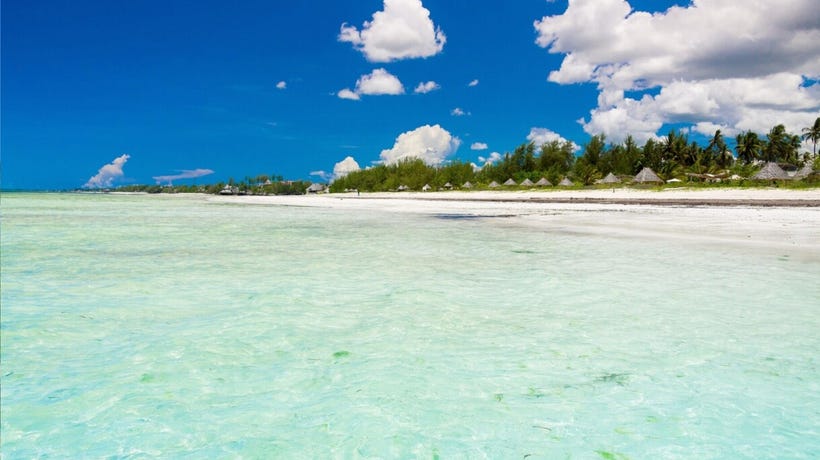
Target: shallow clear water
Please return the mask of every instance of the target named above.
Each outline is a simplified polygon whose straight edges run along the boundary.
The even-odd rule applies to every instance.
[[[2,195],[1,440],[2,458],[93,457],[505,458],[810,458],[820,451],[820,309],[820,262],[787,252],[699,246],[696,242],[612,238],[517,225],[516,220],[216,203],[197,197],[42,194]]]

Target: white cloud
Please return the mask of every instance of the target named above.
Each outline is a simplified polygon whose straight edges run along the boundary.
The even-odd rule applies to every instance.
[[[336,93],[336,94],[339,98],[343,99],[354,100],[360,100],[360,96],[356,93],[347,88],[345,88]]]
[[[110,187],[115,179],[122,177],[124,175],[123,168],[130,157],[130,155],[124,154],[119,157],[115,158],[112,162],[101,167],[96,175],[90,178],[83,187],[86,188],[97,188]]]
[[[540,147],[545,144],[553,141],[566,142],[566,139],[553,131],[546,128],[537,127],[533,127],[527,136],[527,140],[534,143],[536,147]],[[574,152],[580,150],[580,146],[572,142]]]
[[[282,90],[287,88],[287,84],[285,81],[281,81],[276,84],[276,88]]]
[[[358,171],[361,169],[359,165],[356,161],[352,156],[348,156],[340,162],[338,162],[334,165],[333,174],[333,180],[343,177],[352,172]]]
[[[215,172],[213,170],[209,169],[198,168],[193,170],[180,170],[178,174],[172,175],[165,175],[155,176],[151,177],[159,184],[165,182],[170,183],[175,180],[196,178],[212,174]]]
[[[470,146],[471,150],[484,150],[488,149],[488,145],[486,143],[480,142],[475,142]]]
[[[469,115],[469,112],[466,112],[462,109],[458,107],[456,107],[451,111],[451,115],[460,117],[461,116]]]
[[[425,94],[435,90],[440,89],[440,85],[439,85],[434,81],[429,81],[425,83],[421,81],[415,89],[414,92],[418,94]]]
[[[469,88],[470,87],[474,87],[478,85],[479,84],[479,80],[477,79],[475,79],[468,83]]]
[[[498,152],[491,152],[489,156],[487,157],[479,156],[478,158],[480,162],[484,163],[483,166],[486,166],[494,163],[501,160],[504,157]]]
[[[396,60],[411,58],[424,58],[435,55],[441,52],[446,41],[446,37],[439,27],[435,26],[430,18],[430,12],[422,4],[421,0],[384,0],[384,9],[374,13],[371,21],[364,22],[361,30],[343,23],[340,28],[339,41],[352,43],[354,48],[362,52],[370,62],[390,62]]]
[[[380,156],[382,163],[391,164],[407,158],[420,158],[426,163],[432,165],[441,164],[446,157],[457,150],[461,141],[437,124],[432,126],[426,125],[404,133],[398,136],[393,147],[382,151]]]
[[[363,75],[357,80],[355,90],[351,91],[348,87],[337,92],[337,96],[344,99],[359,100],[361,95],[397,95],[404,94],[405,90],[399,79],[382,68],[373,70],[370,74]]]
[[[315,171],[310,171],[309,175],[318,177],[325,181],[331,180],[332,176],[332,175],[323,170],[317,170]]]
[[[720,125],[730,132],[751,129],[763,133],[778,123],[784,123],[790,131],[796,132],[813,121],[820,108],[820,84],[807,82],[820,78],[820,13],[814,0],[786,0],[779,2],[752,0],[739,4],[734,0],[695,0],[687,7],[673,6],[664,12],[652,14],[634,10],[626,0],[574,0],[563,14],[545,17],[534,23],[538,36],[536,42],[551,52],[565,54],[561,67],[549,74],[549,80],[558,83],[595,82],[600,90],[598,105],[582,123],[588,133],[605,133],[612,141],[620,141],[628,132],[643,140],[654,137],[664,123],[688,123],[697,133]],[[660,94],[625,97],[624,90],[640,91],[660,87]]]

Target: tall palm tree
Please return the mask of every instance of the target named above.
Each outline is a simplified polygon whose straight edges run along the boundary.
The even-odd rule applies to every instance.
[[[794,164],[797,160],[797,154],[800,144],[800,137],[786,132],[785,125],[779,124],[772,128],[767,135],[768,141],[765,145],[763,151],[764,160],[774,162],[786,162]]]
[[[816,147],[819,140],[820,142],[820,116],[814,122],[813,126],[804,128],[802,130],[803,134],[802,135],[802,140],[811,140],[813,143],[813,155],[816,156]]]
[[[736,137],[736,151],[739,159],[745,164],[750,164],[760,157],[762,146],[762,142],[757,133],[751,131],[747,131],[740,134]]]

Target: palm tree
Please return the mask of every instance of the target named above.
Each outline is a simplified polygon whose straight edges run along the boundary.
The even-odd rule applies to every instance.
[[[799,136],[789,134],[786,130],[784,125],[778,124],[772,128],[767,135],[768,141],[765,145],[763,151],[764,160],[774,162],[786,162],[794,164],[797,160],[797,151],[799,150],[800,142]]]
[[[811,140],[813,143],[813,155],[816,156],[816,147],[819,140],[820,142],[820,116],[814,122],[813,126],[804,128],[802,130],[803,134],[802,135],[802,140]]]
[[[747,131],[740,134],[736,137],[736,150],[739,160],[746,164],[750,164],[759,158],[762,150],[762,142],[757,133],[751,131]]]

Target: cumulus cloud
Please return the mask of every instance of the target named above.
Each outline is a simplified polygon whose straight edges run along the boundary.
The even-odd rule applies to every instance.
[[[285,81],[281,81],[277,83],[276,88],[282,90],[287,88],[287,84]]]
[[[485,166],[493,164],[498,161],[499,161],[504,157],[498,152],[491,152],[489,156],[487,157],[479,156],[478,158],[480,162],[484,163],[483,166]]]
[[[354,100],[360,100],[360,95],[355,92],[347,88],[341,90],[336,94],[339,98],[343,99]]]
[[[352,172],[358,171],[361,169],[359,165],[356,161],[352,156],[348,156],[340,162],[338,162],[334,165],[333,174],[333,178],[334,180],[345,176]]]
[[[598,106],[591,111],[589,119],[580,120],[588,133],[605,133],[611,140],[620,141],[628,132],[643,140],[653,137],[665,123],[685,123],[698,133],[719,125],[734,133],[749,129],[764,133],[774,124],[783,122],[793,133],[812,123],[820,108],[820,87],[816,81],[820,76],[820,13],[814,0],[785,0],[781,2],[751,0],[740,5],[735,0],[696,0],[686,7],[674,6],[663,12],[653,14],[634,10],[626,0],[574,0],[563,14],[545,17],[533,23],[538,35],[536,43],[552,52],[565,55],[560,68],[551,72],[548,79],[559,84],[596,82],[599,91]],[[624,91],[638,91],[638,97],[626,97]],[[651,95],[644,91],[660,88],[659,94]]]
[[[83,188],[97,188],[110,187],[115,179],[122,177],[124,175],[123,168],[130,157],[130,155],[124,154],[119,157],[115,158],[112,162],[99,168],[98,173],[92,177],[84,184]]]
[[[425,83],[421,81],[415,89],[413,93],[421,94],[425,94],[435,90],[440,89],[440,85],[439,85],[434,81],[429,81]]]
[[[345,23],[341,25],[338,40],[342,42],[349,42],[371,62],[384,62],[412,58],[424,58],[435,55],[441,52],[446,41],[446,37],[439,27],[435,26],[430,17],[430,11],[423,6],[421,0],[384,0],[384,9],[373,14],[371,21],[366,21],[360,30]]]
[[[451,111],[451,115],[460,117],[461,116],[469,115],[469,112],[466,112],[462,109],[458,107],[456,107]]]
[[[540,147],[545,144],[553,141],[566,142],[566,139],[553,131],[546,128],[537,127],[533,127],[527,136],[527,140],[535,144],[536,147]],[[580,150],[580,146],[572,142],[573,148],[576,151]]]
[[[347,88],[340,90],[337,94],[338,97],[344,99],[359,100],[361,95],[397,95],[404,94],[405,90],[399,79],[383,68],[373,70],[370,74],[362,75],[356,82],[355,90],[351,90]]]
[[[197,168],[199,169],[187,170],[179,170],[178,174],[171,175],[167,175],[153,176],[153,179],[158,183],[170,183],[175,180],[196,178],[212,174],[215,172],[211,169],[207,169]]]
[[[429,165],[437,165],[442,163],[446,157],[457,150],[461,141],[437,124],[432,126],[426,125],[404,133],[398,136],[392,148],[383,150],[380,156],[382,163],[391,164],[409,158],[419,158]]]
[[[488,149],[488,145],[486,143],[480,142],[475,142],[470,146],[471,150],[484,150]]]
[[[479,80],[477,79],[475,79],[468,83],[469,88],[470,87],[474,87],[478,85],[479,84]]]

